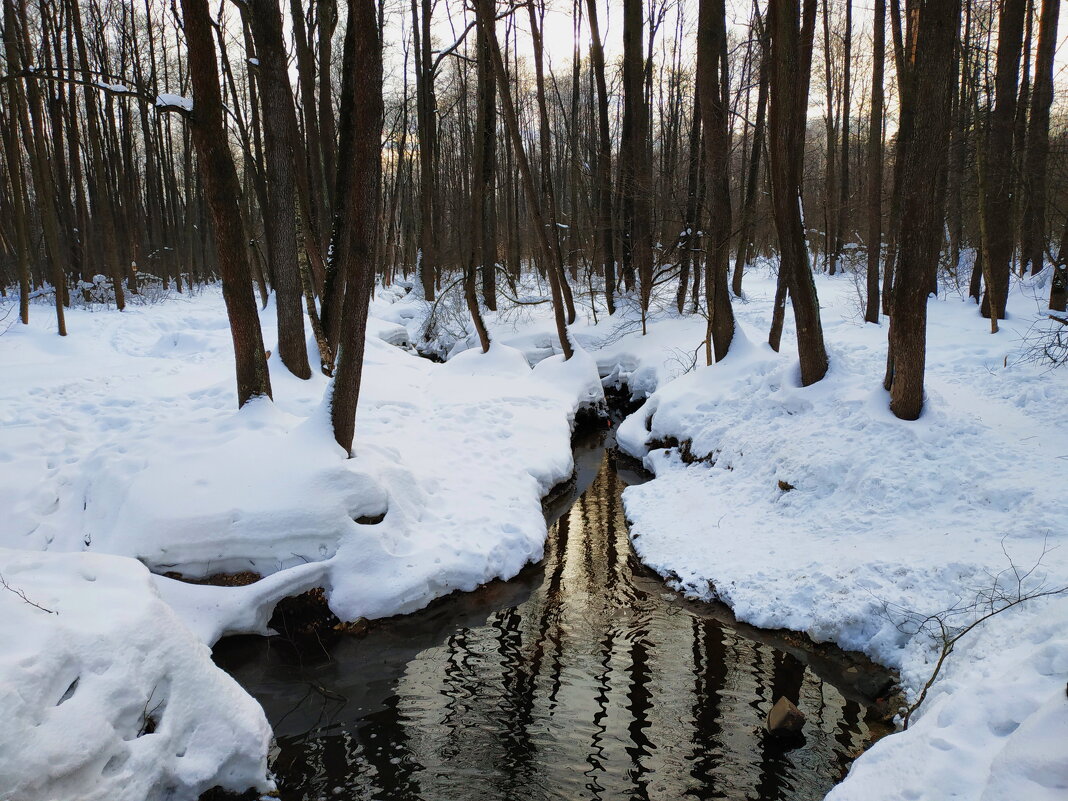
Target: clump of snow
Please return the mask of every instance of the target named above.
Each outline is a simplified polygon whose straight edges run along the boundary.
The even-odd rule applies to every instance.
[[[5,723],[0,729],[0,797],[27,801],[63,798],[94,800],[192,798],[216,785],[239,793],[251,787],[268,791],[266,753],[272,735],[262,710],[231,678],[213,666],[209,651],[159,596],[147,568],[130,559],[104,555],[35,553],[0,548],[0,572],[9,589],[0,590],[0,703]]]
[[[635,549],[643,560],[692,597],[727,601],[741,620],[761,626],[790,628],[864,652],[899,670],[911,701],[932,674],[941,643],[916,627],[918,620],[957,607],[950,624],[964,625],[990,609],[968,606],[1000,576],[1003,590],[1025,594],[1068,586],[1068,534],[1051,488],[1068,486],[1068,439],[1064,411],[1068,373],[1016,362],[1022,335],[1043,310],[1029,283],[1017,284],[1001,334],[993,337],[972,303],[956,298],[930,301],[925,412],[913,423],[892,416],[882,384],[887,328],[851,321],[852,285],[846,280],[818,280],[831,368],[824,381],[801,388],[791,331],[784,333],[782,355],[765,345],[772,285],[750,282],[748,305],[735,304],[741,333],[724,362],[695,370],[662,387],[619,428],[618,443],[656,473],[655,481],[626,489],[624,501]],[[1026,602],[985,622],[959,641],[908,731],[885,740],[860,759],[833,799],[998,798],[1068,798],[1068,697],[1068,595]],[[1019,587],[1010,568],[1035,571]],[[688,454],[671,445],[689,442]]]
[[[130,91],[126,85],[121,83],[109,83],[105,81],[97,81],[96,84],[99,88],[115,93],[125,93]]]
[[[180,109],[186,112],[191,112],[193,108],[193,99],[182,96],[177,94],[164,92],[157,95],[155,102],[155,106],[161,108],[175,108]]]

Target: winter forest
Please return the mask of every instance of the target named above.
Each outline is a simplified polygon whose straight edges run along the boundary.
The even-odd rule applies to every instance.
[[[0,753],[0,801],[187,801],[221,799],[465,801],[744,799],[751,801],[1065,801],[1068,788],[1068,405],[1068,53],[1057,0],[0,0]]]

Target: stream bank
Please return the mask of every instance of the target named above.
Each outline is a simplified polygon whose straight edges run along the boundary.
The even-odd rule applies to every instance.
[[[804,799],[822,796],[844,773],[855,756],[887,730],[877,697],[892,679],[862,657],[811,644],[789,632],[764,632],[737,625],[723,607],[686,601],[639,561],[631,549],[621,503],[622,489],[646,478],[615,459],[611,432],[580,435],[575,444],[575,476],[545,504],[550,530],[544,562],[526,567],[517,577],[439,599],[425,610],[325,638],[227,638],[216,645],[215,660],[261,702],[277,735],[272,764],[283,800],[334,797],[407,799],[692,798]],[[770,736],[762,724],[771,705],[781,696],[790,697],[808,717],[802,741],[787,743]]]

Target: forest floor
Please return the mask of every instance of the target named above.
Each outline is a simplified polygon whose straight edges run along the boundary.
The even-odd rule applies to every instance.
[[[774,281],[760,269],[746,276],[746,300],[734,302],[740,332],[726,361],[703,368],[704,319],[673,314],[669,288],[644,337],[631,300],[609,319],[582,305],[573,333],[579,359],[560,362],[546,304],[515,306],[488,319],[496,344],[487,356],[474,350],[456,294],[432,309],[398,287],[381,289],[373,303],[354,459],[346,460],[328,430],[326,378],[297,381],[272,357],[273,398],[235,410],[231,345],[220,293],[215,289],[123,312],[74,310],[67,339],[56,337],[45,307],[36,307],[31,327],[13,326],[0,336],[0,576],[0,640],[19,645],[0,654],[0,707],[11,713],[0,737],[0,785],[21,798],[49,797],[75,785],[84,798],[142,798],[167,788],[188,796],[213,786],[263,788],[269,730],[255,702],[211,664],[207,646],[227,633],[263,631],[278,599],[321,585],[335,614],[347,620],[409,612],[450,591],[513,575],[541,555],[545,529],[539,498],[571,473],[570,433],[576,411],[601,400],[601,379],[649,400],[619,428],[619,443],[657,475],[624,495],[634,546],[643,560],[692,597],[722,599],[747,623],[789,628],[866,653],[901,672],[906,694],[916,699],[941,652],[930,623],[959,627],[1012,600],[1068,585],[1067,532],[1057,496],[1068,483],[1067,372],[1030,359],[1043,316],[1044,279],[1017,282],[999,335],[955,292],[930,304],[927,404],[917,423],[893,419],[882,387],[887,325],[865,325],[853,277],[817,278],[831,370],[819,385],[799,387],[790,313],[780,355],[764,346]],[[1063,798],[1068,785],[1068,595],[1028,599],[961,638],[907,732],[884,739],[858,761],[833,799]],[[194,577],[250,571],[264,578],[243,587],[197,586],[150,574],[144,566]],[[436,365],[396,346],[421,339],[429,313],[435,321],[429,349],[450,360]],[[265,339],[273,340],[273,310],[263,314]],[[522,290],[527,301],[546,294],[533,284]]]
[[[46,307],[34,307],[31,326],[13,325],[0,338],[0,511],[0,571],[11,590],[0,589],[0,641],[19,645],[0,650],[0,705],[8,719],[0,734],[0,799],[193,797],[216,784],[229,789],[265,788],[270,730],[258,705],[210,662],[209,646],[225,633],[264,632],[278,600],[321,586],[334,613],[344,620],[384,617],[421,608],[436,597],[514,575],[542,555],[546,531],[540,498],[572,474],[571,432],[577,410],[604,402],[593,361],[548,359],[532,369],[519,352],[503,346],[436,364],[402,348],[404,328],[371,320],[353,460],[334,442],[327,413],[328,378],[295,379],[272,357],[273,402],[258,399],[236,410],[232,348],[220,291],[210,289],[127,311],[75,309],[68,314],[69,337],[58,338]],[[158,575],[167,572],[191,578],[249,572],[263,577],[245,587],[192,584]],[[273,309],[263,312],[264,335],[273,351]]]

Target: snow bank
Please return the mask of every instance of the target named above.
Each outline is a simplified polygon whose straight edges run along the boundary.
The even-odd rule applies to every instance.
[[[132,559],[91,554],[48,554],[0,549],[0,574],[10,589],[0,589],[0,706],[6,718],[0,732],[0,797],[7,799],[136,799],[193,798],[216,785],[238,792],[251,787],[266,791],[266,751],[272,735],[262,710],[231,678],[213,665],[209,651],[160,598],[147,569]]]
[[[407,331],[391,321],[371,320],[353,459],[335,444],[329,423],[329,380],[320,375],[302,382],[285,371],[275,354],[270,360],[275,401],[258,400],[234,409],[233,356],[221,293],[210,289],[195,297],[112,313],[68,312],[71,337],[56,338],[48,315],[34,315],[31,327],[15,326],[0,338],[6,380],[0,388],[0,546],[38,554],[41,562],[63,553],[111,554],[135,558],[158,574],[173,571],[190,578],[250,570],[264,577],[244,587],[199,586],[136,570],[152,600],[144,614],[183,622],[202,644],[237,632],[265,632],[274,604],[286,596],[322,586],[331,609],[342,619],[374,618],[413,611],[442,595],[514,575],[542,554],[546,530],[540,498],[572,474],[571,427],[579,408],[604,402],[596,365],[581,349],[573,360],[546,359],[534,369],[519,351],[499,343],[486,354],[471,350],[440,366],[403,349]],[[189,681],[203,683],[208,703],[182,705],[195,730],[225,727],[229,706],[210,703],[212,683],[225,678],[206,663]],[[127,626],[96,627],[69,642],[70,660],[114,647]],[[47,660],[48,642],[34,617],[21,658]],[[84,693],[101,712],[80,722],[87,726],[117,702],[115,692],[90,683]],[[109,675],[136,688],[153,683],[153,674],[123,663]],[[262,768],[266,740],[235,739],[234,751]],[[185,628],[170,646],[177,658],[180,642],[202,662],[206,652]],[[163,757],[158,771],[143,776],[144,787],[175,781]],[[86,794],[117,786],[86,769]],[[273,305],[262,316],[267,347],[275,353]],[[219,762],[219,782],[249,774]],[[43,772],[41,793],[56,792],[60,779]],[[123,798],[140,799],[142,784],[131,788]],[[198,775],[178,787],[186,797]],[[52,754],[73,744],[61,739]]]
[[[992,337],[973,305],[959,299],[931,301],[926,405],[920,421],[904,423],[891,415],[881,381],[885,358],[886,328],[851,321],[852,285],[840,279],[818,281],[832,369],[822,382],[801,388],[791,332],[785,332],[781,356],[763,344],[769,320],[771,285],[757,288],[749,305],[736,304],[743,335],[722,363],[687,374],[658,390],[619,430],[620,446],[644,460],[657,479],[625,490],[624,500],[635,548],[643,560],[692,597],[727,601],[741,620],[761,626],[790,628],[864,652],[901,670],[905,688],[913,699],[933,671],[938,645],[916,628],[916,618],[968,605],[1011,563],[1025,570],[1039,565],[1023,586],[1024,593],[1068,585],[1068,535],[1052,488],[1068,486],[1068,434],[1064,412],[1068,373],[1013,363],[1023,334],[1041,309],[1027,283],[1016,287],[1002,334]],[[1068,728],[1068,596],[1029,602],[993,618],[960,641],[909,731],[886,739],[861,759],[833,799],[1068,798],[1068,738],[1056,736]],[[981,612],[964,609],[950,622],[963,625]],[[1016,591],[1013,574],[1000,575],[1002,589]]]
[[[647,335],[641,336],[641,318],[636,298],[625,295],[617,298],[617,312],[609,317],[601,310],[596,317],[581,298],[577,301],[578,320],[568,328],[572,342],[587,352],[595,364],[605,386],[614,388],[625,385],[635,398],[642,398],[689,369],[694,360],[695,350],[704,337],[705,321],[699,316],[678,316],[672,306],[657,313]],[[375,315],[405,329],[409,341],[425,352],[450,359],[465,351],[478,348],[479,343],[458,290],[435,303],[428,303],[415,292],[404,294],[402,287],[391,287],[382,291],[371,309]],[[561,353],[551,305],[547,302],[517,307],[503,300],[497,312],[484,311],[484,319],[493,341],[518,349],[532,366]],[[532,273],[520,287],[519,298],[529,303],[545,299],[549,287],[538,285]],[[430,340],[426,340],[426,324],[432,313],[436,321]]]

